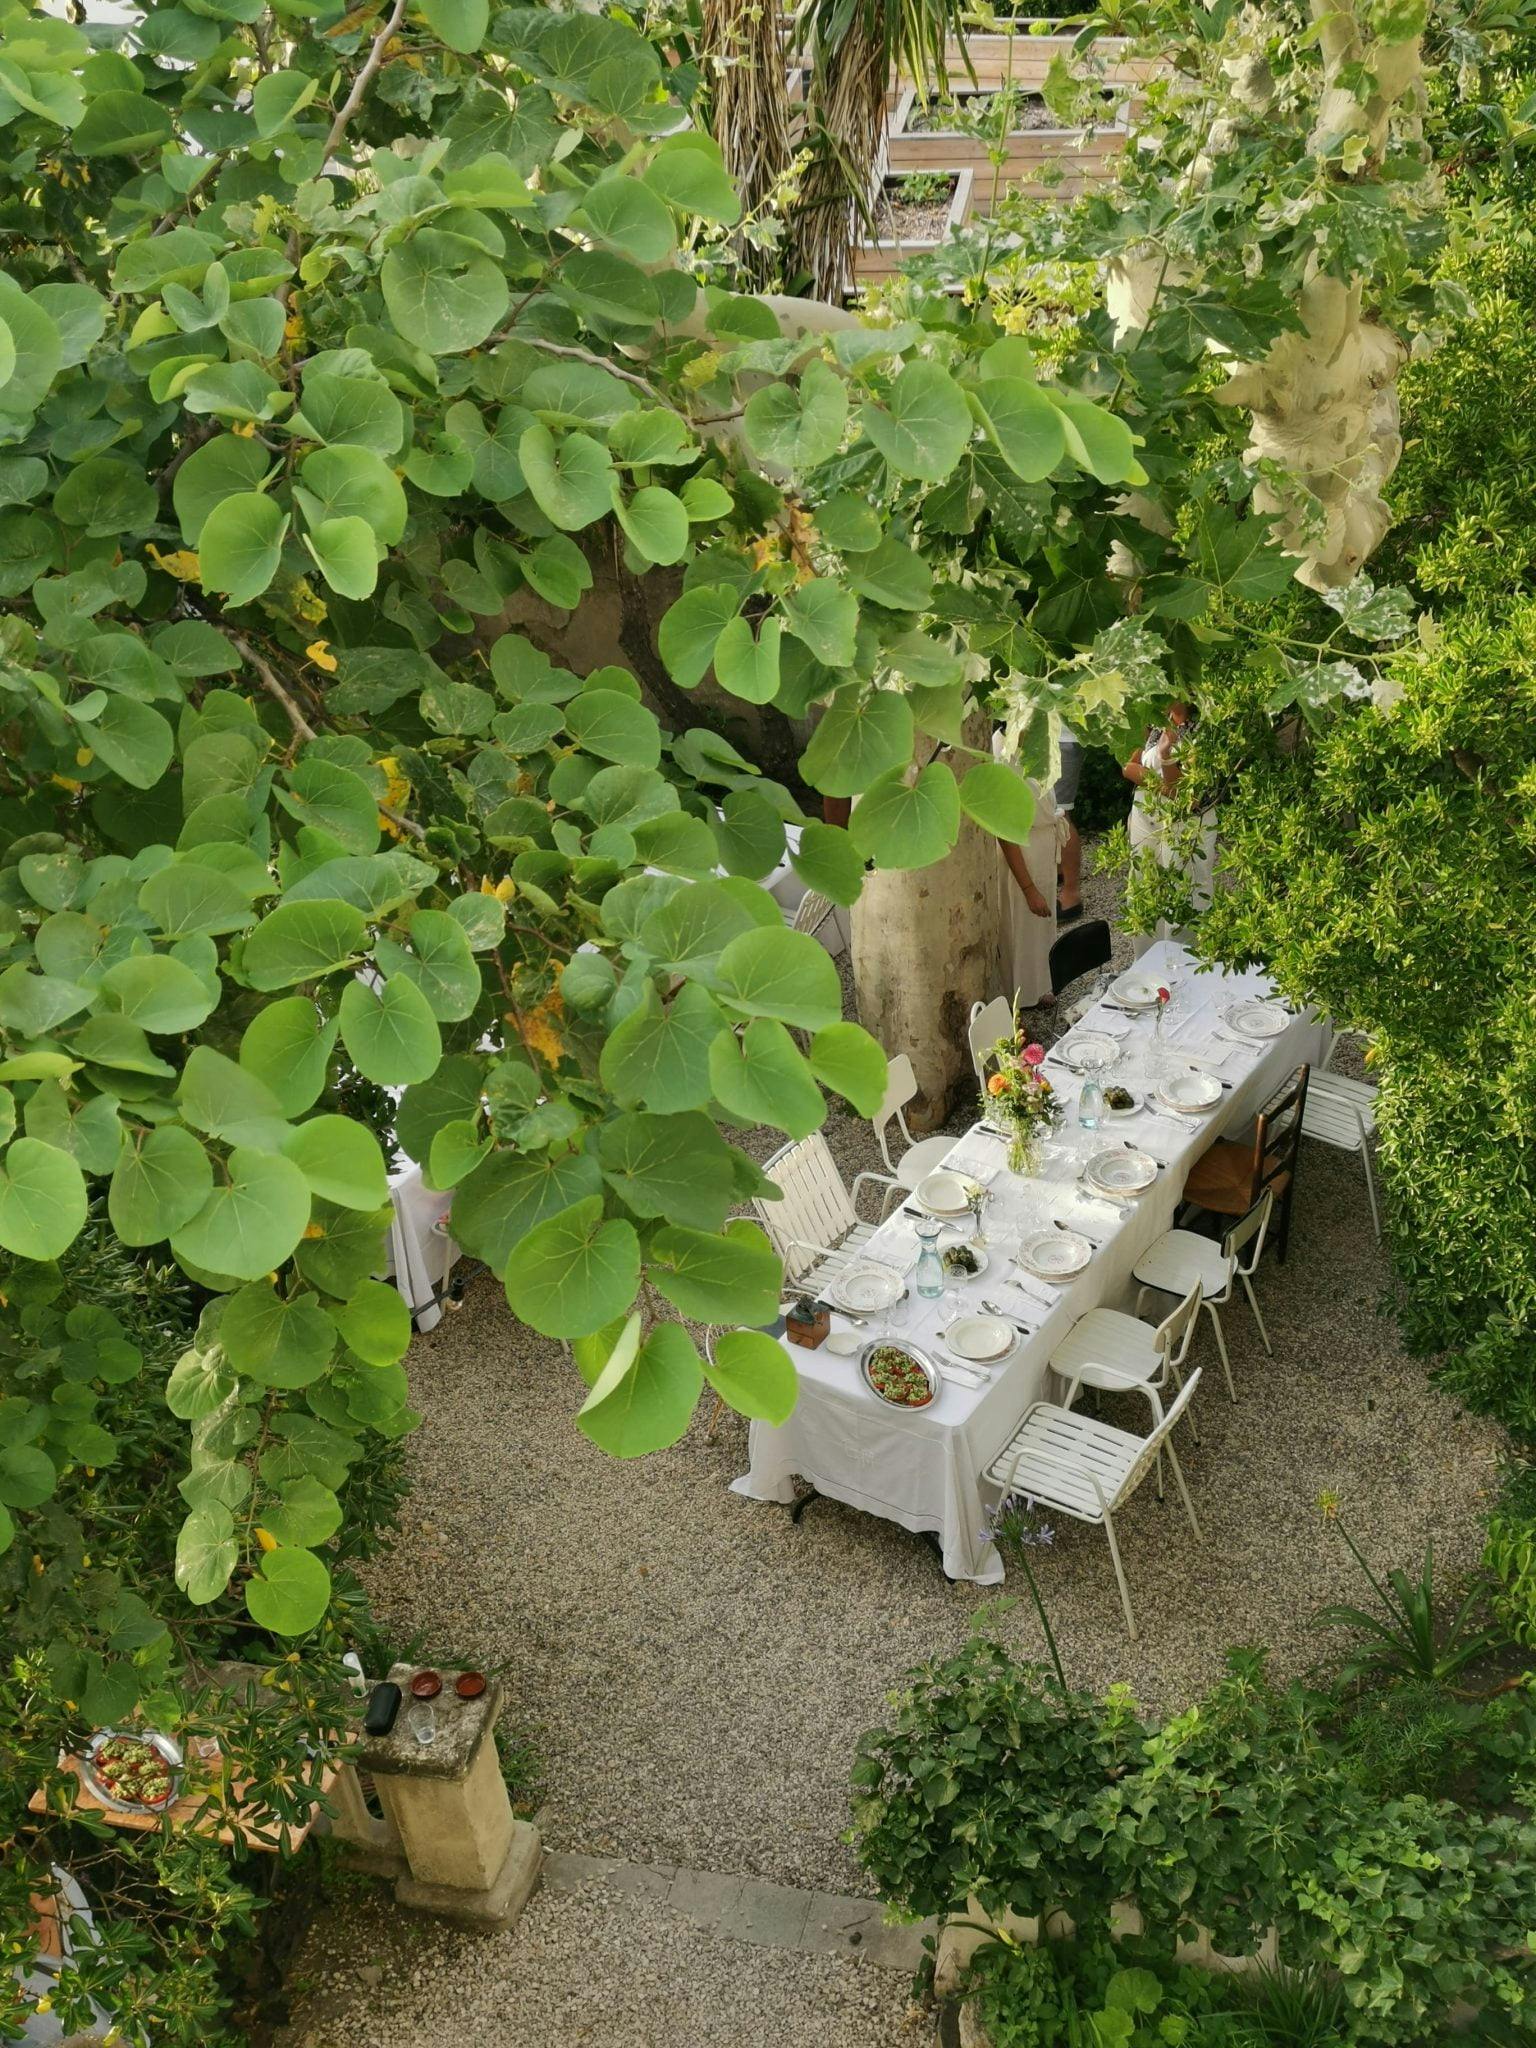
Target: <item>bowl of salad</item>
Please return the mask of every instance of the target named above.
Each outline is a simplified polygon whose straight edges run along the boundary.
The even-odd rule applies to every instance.
[[[182,1751],[172,1739],[154,1731],[129,1731],[109,1729],[98,1732],[89,1743],[82,1764],[82,1778],[93,1795],[109,1808],[123,1812],[163,1812],[177,1797],[182,1773]]]
[[[861,1358],[861,1372],[866,1383],[877,1396],[890,1405],[911,1409],[926,1407],[934,1400],[937,1390],[937,1375],[931,1363],[911,1346],[888,1340],[878,1340],[866,1346]]]

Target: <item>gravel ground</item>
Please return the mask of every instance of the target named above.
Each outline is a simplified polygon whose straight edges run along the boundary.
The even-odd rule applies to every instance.
[[[585,1389],[556,1346],[517,1327],[496,1284],[480,1278],[459,1311],[413,1347],[408,1366],[425,1425],[411,1441],[413,1518],[394,1556],[371,1571],[371,1593],[386,1620],[505,1671],[511,1724],[542,1760],[549,1847],[742,1874],[840,1893],[867,1889],[843,1837],[852,1749],[909,1666],[958,1646],[985,1598],[980,1588],[947,1584],[930,1549],[894,1525],[821,1501],[794,1527],[784,1510],[734,1497],[726,1486],[746,1465],[746,1423],[728,1412],[710,1441],[707,1402],[677,1447],[629,1465],[606,1459],[571,1424]],[[1320,1652],[1309,1618],[1321,1603],[1363,1593],[1343,1545],[1316,1513],[1319,1489],[1336,1490],[1356,1534],[1377,1564],[1417,1564],[1427,1535],[1448,1573],[1475,1561],[1479,1515],[1495,1477],[1497,1433],[1436,1394],[1378,1306],[1387,1272],[1371,1229],[1358,1157],[1304,1146],[1289,1263],[1266,1262],[1257,1281],[1276,1356],[1266,1358],[1245,1309],[1225,1318],[1240,1402],[1229,1405],[1214,1368],[1200,1392],[1201,1447],[1180,1448],[1207,1543],[1197,1545],[1177,1503],[1145,1486],[1120,1521],[1122,1548],[1143,1634],[1127,1641],[1103,1534],[1067,1521],[1037,1567],[1071,1680],[1095,1688],[1123,1679],[1152,1708],[1173,1709],[1218,1678],[1228,1644],[1267,1644],[1281,1672],[1304,1670]],[[731,1947],[722,1957],[628,1902],[542,1903],[513,1935],[473,1949],[464,1999],[536,1997],[547,2016],[540,2045],[651,2041],[662,2010],[644,2003],[617,2017],[633,1939],[639,1981],[695,2018],[725,1980],[742,1985],[740,2000],[689,2037],[716,2043],[899,2040],[901,1994],[887,1994],[883,2034],[859,2017],[857,1974]],[[835,1117],[827,1132],[845,1175],[877,1161],[868,1126]],[[1037,1621],[1021,1603],[1000,1624],[1025,1655],[1042,1652]],[[823,2024],[801,2031],[755,2001],[812,1999]],[[437,1931],[432,1953],[452,1957],[459,1937]],[[1089,879],[1088,914],[1104,909],[1104,884]],[[412,2031],[425,2048],[440,2037],[426,2021]],[[1205,1335],[1196,1362],[1218,1364]]]
[[[475,2041],[535,2048],[721,2048],[775,2042],[786,2048],[914,2048],[931,2040],[931,2027],[909,2003],[906,1976],[859,1959],[768,1950],[708,1936],[685,1917],[646,1899],[591,1885],[572,1895],[537,1894],[514,1930],[488,1938],[374,1907],[345,1908],[320,1925],[302,1958],[301,1973],[316,1984],[287,2039],[297,2048],[455,2048]]]

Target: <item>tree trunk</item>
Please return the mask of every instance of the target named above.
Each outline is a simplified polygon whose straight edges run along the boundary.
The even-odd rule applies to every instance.
[[[870,873],[853,914],[853,963],[859,1019],[889,1053],[907,1052],[913,1063],[921,1094],[906,1115],[915,1132],[934,1129],[943,1121],[953,1100],[972,1084],[972,1072],[966,1034],[972,1005],[1001,993],[1005,983],[998,875],[1001,857],[995,837],[963,818],[957,844],[946,860],[922,869]],[[983,714],[967,721],[967,743],[985,749],[990,745],[991,722]]]

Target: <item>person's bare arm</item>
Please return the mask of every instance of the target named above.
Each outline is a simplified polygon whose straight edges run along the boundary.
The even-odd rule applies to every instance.
[[[1004,858],[1032,913],[1038,917],[1047,918],[1051,917],[1051,909],[1029,872],[1022,847],[1016,843],[1001,841],[1001,846]]]

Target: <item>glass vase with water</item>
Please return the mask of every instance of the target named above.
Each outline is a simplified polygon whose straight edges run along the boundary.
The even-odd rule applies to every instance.
[[[918,1295],[926,1299],[937,1299],[943,1294],[945,1286],[945,1272],[937,1242],[942,1226],[937,1220],[924,1219],[916,1222],[915,1227],[920,1247],[915,1273],[915,1284]]]

